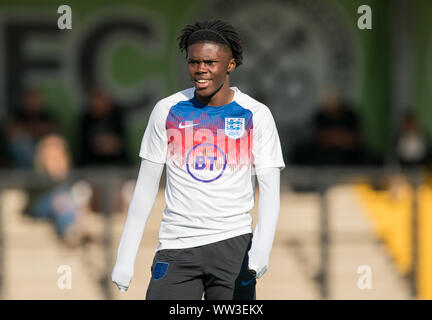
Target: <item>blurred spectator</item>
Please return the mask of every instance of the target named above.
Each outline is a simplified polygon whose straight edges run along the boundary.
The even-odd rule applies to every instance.
[[[402,118],[396,138],[396,153],[398,161],[403,165],[408,166],[423,165],[427,163],[431,157],[431,149],[428,143],[425,135],[415,115],[409,110]]]
[[[94,87],[91,92],[89,99],[89,104],[80,121],[81,125],[80,140],[81,144],[80,159],[80,164],[84,166],[103,165],[125,165],[129,164],[126,152],[126,143],[124,133],[123,117],[119,110],[113,105],[105,91]]]
[[[27,169],[32,167],[33,159],[36,145],[43,136],[57,131],[57,126],[55,121],[48,112],[44,109],[44,99],[39,89],[31,88],[25,92],[22,98],[22,103],[17,111],[9,122],[5,126],[5,137],[8,153],[12,166],[19,168]]]
[[[125,166],[130,164],[126,152],[126,140],[124,134],[124,125],[122,113],[111,101],[106,92],[98,88],[92,88],[90,95],[88,105],[81,119],[80,139],[81,147],[79,154],[79,161],[81,166]],[[93,184],[92,187],[93,198],[92,196],[91,209],[95,212],[101,212],[103,199],[102,194],[103,191],[97,185]],[[122,205],[120,190],[121,186],[114,186],[115,191],[112,191],[113,196],[114,210],[119,211]]]
[[[295,164],[306,165],[353,165],[361,164],[364,158],[362,131],[357,116],[350,106],[343,102],[336,89],[331,89],[325,92],[323,101],[318,111],[313,117],[311,124],[311,133],[306,140],[297,144],[294,150],[293,161]]]
[[[35,218],[47,219],[53,222],[58,236],[66,245],[73,247],[90,240],[89,234],[85,225],[86,204],[91,196],[91,189],[84,182],[80,182],[73,184],[69,181],[69,173],[71,165],[69,149],[67,143],[61,136],[55,135],[48,135],[39,142],[36,148],[34,163],[36,173],[41,177],[41,186],[29,188],[29,200],[28,207],[25,212]]]

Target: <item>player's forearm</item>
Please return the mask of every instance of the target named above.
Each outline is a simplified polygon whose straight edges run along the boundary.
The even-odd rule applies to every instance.
[[[262,276],[267,269],[275,234],[280,207],[280,170],[277,168],[268,168],[263,172],[257,173],[257,177],[259,185],[258,219],[253,236],[252,245],[249,255],[249,268],[255,270],[258,278]]]
[[[154,163],[144,159],[141,164],[136,185],[128,211],[127,217],[123,231],[118,249],[116,262],[112,274],[112,281],[116,283],[119,287],[123,287],[127,288],[133,275],[133,268],[146,223],[155,201],[156,196],[158,191],[160,178],[163,170],[163,164]]]

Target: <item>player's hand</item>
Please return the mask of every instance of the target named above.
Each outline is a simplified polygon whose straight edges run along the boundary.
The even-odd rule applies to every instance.
[[[251,269],[247,270],[249,271],[249,274],[250,272],[255,279],[256,279],[257,274],[255,270]]]
[[[257,279],[261,278],[268,269],[268,265],[267,264],[255,265],[249,264],[249,272],[251,272],[253,276]]]
[[[116,265],[111,275],[111,281],[117,286],[120,291],[121,292],[125,292],[127,291],[130,284],[130,280],[131,278],[130,273],[126,272],[121,272],[121,270]]]
[[[115,283],[118,288],[120,292],[126,292],[128,290],[128,286],[123,285],[118,283],[114,281],[113,280],[114,285]]]
[[[249,262],[248,267],[250,272],[255,272],[255,278],[257,279],[261,277],[267,271],[268,267],[268,260],[267,255],[260,252],[254,250],[250,250],[248,254],[249,254]]]
[[[126,292],[128,289],[129,288],[118,284],[116,284],[120,292]]]

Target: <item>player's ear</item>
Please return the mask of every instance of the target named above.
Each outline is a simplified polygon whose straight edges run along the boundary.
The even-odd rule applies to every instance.
[[[228,74],[235,69],[236,65],[236,62],[234,58],[231,58],[228,65],[227,72]]]

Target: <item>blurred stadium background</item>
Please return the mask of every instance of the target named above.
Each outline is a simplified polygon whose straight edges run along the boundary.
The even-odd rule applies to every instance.
[[[58,30],[59,1],[0,1],[0,206],[0,299],[144,299],[164,203],[163,184],[145,231],[135,266],[135,274],[128,292],[121,295],[109,280],[139,165],[138,150],[150,112],[159,99],[189,86],[183,55],[178,52],[176,38],[184,24],[211,17],[227,19],[238,29],[244,39],[244,65],[233,73],[231,84],[268,105],[276,120],[287,166],[282,175],[280,218],[268,273],[258,282],[258,299],[432,299],[432,191],[431,186],[432,94],[432,3],[427,0],[295,0],[133,1],[72,1],[72,30]],[[89,106],[114,105],[116,112],[108,124],[89,123]],[[372,30],[360,30],[357,25],[360,5],[369,5],[372,10]],[[88,139],[107,126],[117,136],[99,140],[101,155],[93,154]],[[53,203],[57,213],[48,214],[43,195],[60,195]],[[29,109],[42,107],[39,116],[24,111],[26,104]],[[62,266],[71,271],[71,287],[65,289],[67,273]]]

